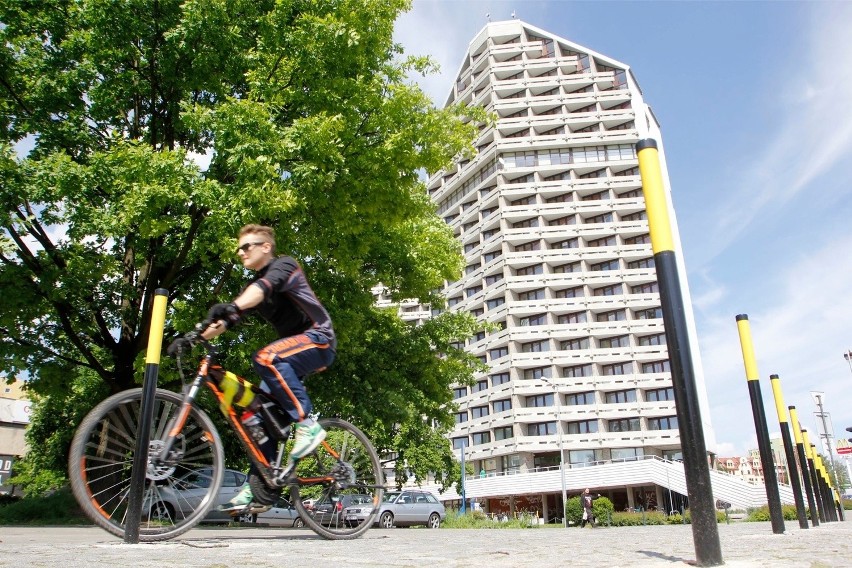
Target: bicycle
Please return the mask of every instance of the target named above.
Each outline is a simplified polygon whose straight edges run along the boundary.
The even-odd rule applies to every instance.
[[[247,478],[257,504],[272,506],[285,489],[304,523],[320,536],[329,539],[357,539],[373,525],[384,491],[380,460],[371,442],[357,427],[339,418],[318,419],[328,435],[313,453],[295,461],[285,459],[292,444],[289,421],[275,400],[252,383],[222,368],[216,361],[217,349],[195,331],[184,335],[185,340],[206,348],[195,378],[187,387],[179,349],[176,360],[183,386],[183,394],[161,389],[156,390],[148,451],[141,520],[127,519],[128,495],[142,400],[142,388],[123,391],[104,400],[85,417],[74,435],[69,456],[69,473],[73,493],[84,512],[99,526],[117,536],[124,536],[127,522],[139,522],[139,540],[145,542],[165,540],[175,537],[198,525],[214,504],[225,471],[223,445],[212,420],[195,402],[203,386],[212,391],[225,418],[259,472]],[[237,409],[250,405],[261,416],[267,435],[278,443],[276,459],[268,461],[254,438],[242,423]],[[343,496],[349,494],[364,495],[360,500],[372,504],[372,512],[361,522],[344,518]],[[331,509],[320,516],[314,515],[321,504]],[[309,510],[304,501],[311,501]]]

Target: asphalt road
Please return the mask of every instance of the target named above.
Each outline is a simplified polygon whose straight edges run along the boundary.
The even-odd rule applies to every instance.
[[[0,527],[0,567],[100,568],[105,567],[161,568],[166,567],[221,568],[234,566],[279,568],[302,565],[310,568],[407,567],[474,567],[503,568],[598,567],[695,566],[696,556],[691,525],[660,526],[611,528],[457,529],[373,529],[360,539],[349,541],[325,541],[308,530],[260,528],[199,528],[171,541],[130,545],[96,527]],[[736,523],[718,526],[724,565],[735,568],[758,567],[819,568],[852,566],[852,522],[835,522],[804,530],[795,522],[787,522],[785,534],[773,535],[770,523]]]

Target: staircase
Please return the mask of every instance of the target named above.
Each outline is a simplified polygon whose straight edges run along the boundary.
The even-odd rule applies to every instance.
[[[598,491],[609,488],[621,489],[628,486],[657,485],[687,496],[686,480],[683,464],[663,459],[656,456],[646,456],[640,460],[600,462],[579,467],[575,465],[565,470],[565,485],[570,496],[578,493],[588,486]],[[541,471],[492,475],[484,477],[472,476],[465,479],[466,498],[482,498],[512,495],[560,493],[562,488],[558,467]],[[710,470],[713,499],[730,503],[733,509],[759,508],[768,502],[765,486],[752,484],[730,474]],[[443,493],[438,493],[438,486],[428,486],[423,488],[430,490],[442,501],[460,499],[454,488]],[[794,499],[791,486],[779,484],[780,502],[794,504]]]

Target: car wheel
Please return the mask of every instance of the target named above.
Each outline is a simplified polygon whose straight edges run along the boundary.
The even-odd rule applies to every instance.
[[[393,518],[393,514],[389,512],[383,512],[380,518],[380,524],[379,522],[381,528],[389,529],[393,527],[394,520]]]
[[[293,527],[296,528],[303,528],[304,526],[304,521],[300,518],[302,517],[298,517],[294,520]]]
[[[233,518],[234,522],[245,523],[257,523],[257,515],[250,513],[243,513],[234,516]]]
[[[149,514],[149,520],[154,521],[159,521],[172,524],[175,520],[173,507],[168,503],[160,501],[152,505]]]
[[[441,521],[439,513],[432,513],[429,518],[426,527],[436,529],[440,527]]]

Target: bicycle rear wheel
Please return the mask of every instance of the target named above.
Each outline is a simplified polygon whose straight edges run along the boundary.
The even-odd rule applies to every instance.
[[[290,495],[295,507],[306,524],[319,535],[329,539],[350,539],[359,537],[373,525],[383,496],[383,474],[377,453],[368,438],[358,428],[341,419],[330,418],[318,420],[327,433],[326,437],[314,453],[299,460],[296,470],[299,482],[290,487]],[[311,500],[310,506],[305,505],[306,500]]]
[[[223,478],[224,464],[222,444],[210,418],[198,408],[192,408],[170,451],[169,459],[161,459],[160,451],[164,446],[163,441],[182,405],[183,397],[170,391],[156,390],[143,494],[142,519],[127,519],[128,497],[141,408],[142,389],[132,389],[117,394],[98,404],[83,420],[74,436],[69,455],[69,475],[73,492],[82,509],[95,523],[116,536],[124,536],[127,522],[140,522],[139,541],[166,540],[188,531],[203,518],[214,503]]]

